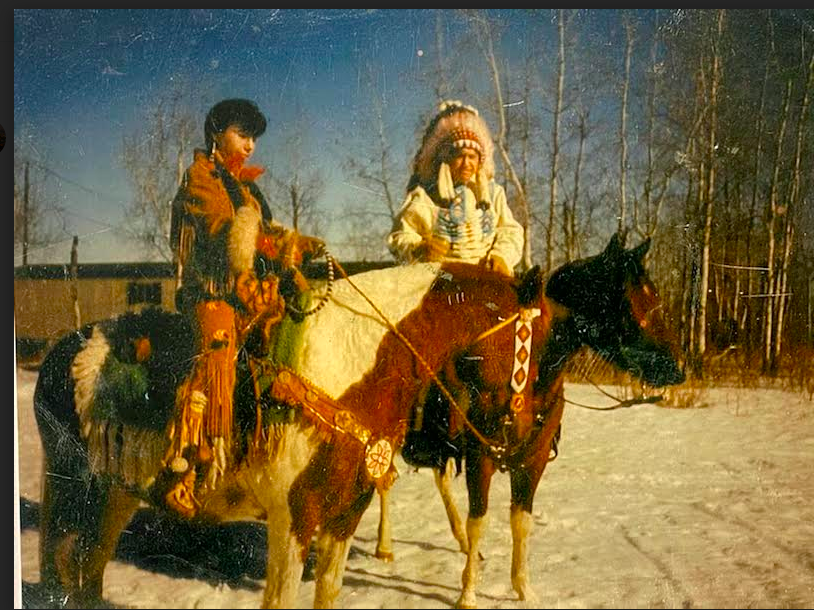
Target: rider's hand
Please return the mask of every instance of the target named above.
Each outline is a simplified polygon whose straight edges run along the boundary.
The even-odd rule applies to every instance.
[[[247,309],[251,310],[255,301],[255,296],[258,290],[259,282],[254,272],[249,270],[240,273],[235,283],[235,294]]]
[[[450,248],[449,242],[434,235],[431,235],[424,238],[420,245],[415,249],[414,254],[416,260],[428,262],[440,261],[444,259],[448,253]]]
[[[318,238],[309,236],[299,235],[297,237],[298,247],[303,256],[306,260],[312,258],[317,258],[324,254],[325,250],[325,245],[324,241]]]

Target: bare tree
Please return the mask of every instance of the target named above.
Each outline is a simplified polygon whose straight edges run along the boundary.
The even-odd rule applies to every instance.
[[[619,158],[620,168],[618,222],[618,231],[623,230],[626,226],[626,215],[627,205],[626,196],[628,156],[627,143],[627,131],[628,97],[630,85],[630,73],[631,59],[635,34],[635,27],[629,17],[625,15],[624,24],[626,39],[624,66],[624,76],[622,88],[620,110],[620,125],[619,134],[620,154]]]
[[[721,46],[725,12],[725,9],[719,9],[717,16],[715,30],[713,35],[710,60],[711,62],[708,93],[709,105],[708,124],[707,128],[702,199],[703,209],[702,213],[703,219],[702,256],[700,275],[699,304],[697,323],[697,339],[696,346],[698,359],[702,358],[706,350],[707,314],[707,307],[710,265],[710,244],[714,211],[714,193],[716,172],[715,153],[718,147],[717,136],[718,99],[721,80],[722,52]],[[702,65],[702,74],[705,67]],[[699,368],[696,372],[701,373]]]
[[[270,186],[266,192],[270,193],[269,204],[275,212],[275,217],[299,232],[317,235],[322,233],[323,228],[319,205],[325,190],[325,180],[323,170],[316,165],[309,142],[309,133],[304,116],[300,112],[297,119],[291,125],[289,133],[285,138],[282,145],[275,150],[274,163],[261,180]]]
[[[30,160],[29,156],[23,153],[15,143],[14,158],[14,183],[13,187],[14,209],[14,244],[15,260],[25,265],[29,263],[29,253],[54,242],[57,240],[56,217],[59,211],[54,207],[46,203],[45,194],[43,165],[36,161]]]
[[[560,126],[563,104],[566,59],[565,58],[565,17],[563,9],[558,9],[557,23],[558,33],[558,46],[557,73],[554,114],[552,124],[552,138],[551,161],[549,184],[549,197],[548,220],[546,228],[546,272],[550,272],[553,267],[553,238],[555,223],[555,213],[558,197],[557,190],[559,178],[560,150]]]
[[[814,80],[814,53],[811,53],[808,65],[798,119],[795,141],[795,148],[791,168],[791,180],[784,212],[785,229],[783,239],[784,243],[780,261],[778,274],[770,291],[772,295],[768,299],[774,302],[777,313],[771,340],[772,350],[769,361],[769,370],[774,374],[777,370],[780,357],[783,333],[785,313],[789,301],[787,289],[788,285],[789,266],[794,235],[794,213],[800,202],[802,176],[801,171],[807,112],[810,100],[811,91]],[[772,213],[772,221],[781,212],[773,206]]]
[[[774,353],[776,301],[772,294],[776,284],[776,265],[777,235],[778,225],[785,214],[787,208],[779,203],[779,195],[780,170],[782,162],[783,147],[788,120],[790,102],[792,91],[792,83],[789,79],[786,87],[780,124],[776,140],[774,166],[769,191],[767,216],[768,220],[767,264],[766,287],[767,297],[764,315],[764,329],[763,333],[764,341],[763,361],[765,370],[772,370],[776,367],[773,359]]]
[[[509,155],[507,139],[507,123],[506,112],[501,81],[501,74],[495,51],[492,29],[488,16],[481,12],[471,12],[472,23],[475,28],[480,48],[486,61],[491,78],[494,94],[494,107],[498,121],[498,129],[496,135],[496,143],[504,168],[515,191],[515,199],[520,210],[520,216],[523,220],[524,236],[524,246],[521,266],[525,269],[531,268],[531,241],[532,237],[530,220],[531,216],[526,190],[519,176]]]
[[[122,148],[122,163],[132,187],[134,195],[125,215],[127,219],[121,229],[123,233],[145,247],[149,255],[168,261],[173,261],[169,235],[171,204],[182,178],[186,165],[190,163],[194,140],[199,130],[189,95],[177,89],[158,99],[153,107],[148,109],[140,128],[123,137]]]
[[[675,160],[674,142],[670,141],[658,151],[658,139],[657,110],[660,106],[660,86],[666,70],[663,63],[658,57],[657,51],[660,41],[657,10],[657,21],[651,44],[646,116],[647,124],[646,147],[646,165],[641,197],[635,196],[633,200],[633,227],[641,237],[654,237],[658,232],[663,205],[675,175],[680,166]]]
[[[342,245],[355,260],[379,260],[386,252],[386,235],[390,230],[403,201],[403,189],[407,182],[406,167],[402,156],[395,151],[391,135],[395,129],[400,114],[391,105],[385,84],[385,68],[381,64],[377,65],[368,59],[361,64],[359,77],[360,87],[367,92],[368,103],[355,121],[370,128],[342,134],[339,150],[346,186],[350,187],[353,193],[343,207],[341,219],[345,240]],[[437,23],[437,32],[440,38],[441,26]]]

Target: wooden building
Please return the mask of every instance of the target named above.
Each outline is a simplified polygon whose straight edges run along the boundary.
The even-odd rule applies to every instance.
[[[32,265],[17,267],[14,271],[14,314],[18,357],[23,359],[35,356],[55,340],[76,328],[77,309],[81,325],[117,316],[127,311],[138,311],[147,306],[155,306],[170,311],[175,309],[175,278],[172,264],[166,263],[141,263],[126,263],[80,264],[77,268],[77,280],[72,279],[69,265]],[[350,274],[391,266],[393,262],[343,262],[343,268]],[[302,272],[311,279],[325,278],[327,272],[327,265],[323,262],[305,266]]]

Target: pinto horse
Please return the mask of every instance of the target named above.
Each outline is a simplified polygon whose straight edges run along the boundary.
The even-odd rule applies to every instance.
[[[479,546],[485,522],[491,477],[498,470],[509,472],[511,487],[510,519],[513,543],[510,581],[520,600],[535,600],[526,569],[535,490],[554,450],[564,406],[563,371],[570,358],[583,346],[588,346],[606,360],[654,387],[680,383],[685,379],[676,361],[672,338],[663,320],[661,303],[642,263],[650,241],[629,250],[624,249],[622,236],[615,235],[601,255],[567,264],[554,272],[545,285],[545,298],[536,304],[541,311],[531,324],[529,369],[523,374],[529,379],[530,393],[513,389],[510,381],[517,373],[517,356],[524,343],[515,337],[522,325],[520,320],[489,333],[458,354],[442,379],[450,391],[468,405],[467,420],[472,426],[459,435],[441,440],[441,447],[454,447],[464,459],[470,513],[464,530],[450,492],[450,468],[435,468],[435,478],[455,537],[467,557],[458,607],[476,607],[476,586],[479,568]],[[377,556],[392,559],[387,490],[381,494],[382,505]],[[442,400],[430,400],[423,409],[443,410],[434,420],[446,422],[450,406]],[[449,454],[442,451],[439,462],[444,463]],[[533,295],[538,292],[530,282],[526,284]]]
[[[222,479],[213,489],[198,491],[198,518],[217,520],[259,520],[267,523],[268,555],[263,607],[293,608],[312,537],[317,536],[315,607],[330,607],[338,595],[352,536],[376,488],[386,489],[396,476],[390,457],[402,444],[415,405],[422,404],[443,370],[474,344],[493,345],[478,338],[518,312],[542,302],[541,284],[535,274],[521,283],[463,264],[423,264],[369,272],[334,282],[331,296],[313,316],[284,318],[270,347],[246,360],[253,375],[240,375],[236,392],[234,438]],[[44,450],[44,475],[40,527],[40,566],[42,586],[67,606],[91,607],[101,602],[104,572],[121,533],[141,501],[160,505],[171,452],[176,390],[190,369],[194,354],[189,327],[180,315],[151,310],[90,325],[61,339],[42,362],[33,403]],[[471,363],[485,381],[498,373],[487,359]],[[541,327],[535,330],[535,342],[545,337]]]

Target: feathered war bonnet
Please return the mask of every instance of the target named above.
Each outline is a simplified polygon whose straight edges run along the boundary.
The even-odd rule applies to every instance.
[[[439,197],[447,201],[454,199],[455,195],[451,172],[447,160],[455,149],[470,148],[480,153],[480,165],[472,186],[479,205],[484,204],[488,207],[492,203],[489,182],[494,177],[493,142],[488,127],[475,108],[456,100],[447,100],[440,104],[438,113],[430,122],[425,131],[421,145],[413,161],[413,176],[410,187],[420,184],[426,188],[436,184]]]

